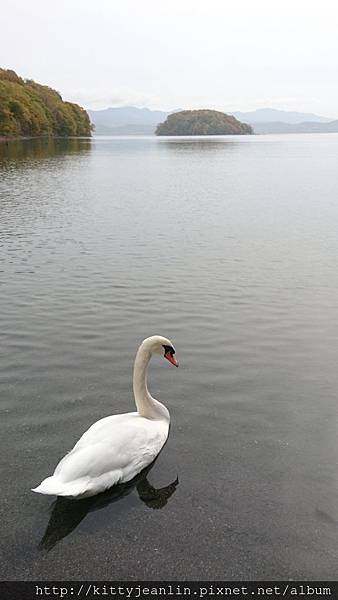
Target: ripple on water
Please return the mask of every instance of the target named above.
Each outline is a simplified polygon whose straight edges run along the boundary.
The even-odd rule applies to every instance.
[[[29,143],[0,153],[1,256],[0,349],[2,396],[1,442],[3,497],[3,536],[8,562],[2,570],[6,578],[103,578],[146,579],[156,564],[156,578],[172,578],[167,565],[176,564],[176,576],[198,579],[202,571],[212,578],[335,578],[337,535],[335,523],[337,444],[336,440],[338,339],[335,324],[337,320],[337,180],[338,136],[266,136],[189,140],[144,139],[79,141],[74,145]],[[46,498],[29,497],[28,490],[45,476],[92,422],[110,413],[133,410],[131,379],[133,362],[138,343],[153,332],[169,336],[177,347],[180,369],[172,369],[156,356],[149,374],[151,392],[170,407],[172,421],[170,439],[149,477],[164,486],[179,473],[177,492],[160,512],[136,501],[111,504],[89,515],[44,558],[36,549],[47,523]],[[90,544],[90,555],[82,549]]]

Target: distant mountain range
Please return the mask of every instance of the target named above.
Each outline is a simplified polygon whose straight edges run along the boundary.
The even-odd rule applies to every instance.
[[[154,134],[157,125],[165,120],[170,113],[161,111],[151,110],[147,108],[125,107],[119,107],[115,108],[109,108],[102,110],[89,110],[87,111],[95,128],[95,135],[150,135]]]
[[[249,112],[227,112],[227,114],[233,115],[240,121],[252,125],[256,134],[277,133],[319,133],[338,132],[338,120],[333,120],[329,118],[313,114],[264,108]],[[91,110],[87,111],[95,128],[95,135],[153,135],[158,124],[164,122],[169,114],[177,111],[165,112],[146,108],[126,107],[115,107],[97,111]]]
[[[273,122],[261,122],[253,123],[252,125],[256,134],[281,133],[338,133],[338,120],[327,122],[315,122],[313,121],[297,123]]]
[[[237,119],[248,123],[253,126],[254,132],[258,134],[279,133],[321,133],[338,132],[338,120],[333,120],[329,118],[310,113],[295,112],[265,108],[250,112],[237,112],[233,113]]]
[[[253,125],[256,123],[278,122],[282,123],[295,124],[306,122],[313,122],[324,123],[332,121],[333,119],[316,115],[317,114],[288,111],[268,108],[264,108],[249,112],[237,112],[231,113],[238,119],[245,122],[248,122]]]

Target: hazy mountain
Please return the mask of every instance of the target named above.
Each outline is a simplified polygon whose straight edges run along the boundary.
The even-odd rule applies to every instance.
[[[329,133],[338,132],[338,120],[327,122],[311,122],[293,123],[295,124],[279,122],[255,123],[253,124],[254,132],[258,134],[279,133]]]
[[[165,120],[169,113],[163,111],[151,110],[147,108],[125,107],[117,107],[115,108],[109,108],[102,110],[88,110],[92,122],[95,126],[95,134],[100,135],[150,135],[154,133],[157,125]]]
[[[239,112],[227,113],[233,115],[240,121],[252,125],[255,133],[290,133],[323,132],[337,132],[337,121],[310,113],[293,112],[266,108],[250,112]],[[169,114],[176,111],[167,112],[133,107],[115,107],[102,110],[87,110],[95,129],[95,135],[154,135],[158,124],[164,122]]]
[[[268,108],[264,108],[249,112],[231,112],[238,119],[253,125],[257,123],[269,122],[270,123],[276,122],[293,124],[307,122],[314,122],[323,123],[333,121],[329,118],[320,116],[310,113],[295,112]]]

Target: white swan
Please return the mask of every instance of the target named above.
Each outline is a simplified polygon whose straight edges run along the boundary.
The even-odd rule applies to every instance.
[[[173,345],[169,340],[157,335],[145,339],[139,347],[134,364],[133,387],[137,412],[114,415],[103,418],[93,424],[82,436],[71,451],[58,463],[53,475],[43,480],[39,486],[32,490],[41,494],[73,497],[86,497],[100,493],[118,483],[128,482],[154,460],[167,440],[170,420],[169,412],[166,407],[151,396],[147,387],[147,368],[152,354],[161,354],[174,365],[178,366]]]

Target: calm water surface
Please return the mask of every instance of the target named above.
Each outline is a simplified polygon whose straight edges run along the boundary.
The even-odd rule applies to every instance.
[[[338,550],[338,399],[338,234],[338,134],[325,135],[198,138],[107,138],[84,140],[0,144],[0,262],[1,386],[2,579],[154,579],[337,578]],[[45,477],[88,426],[102,416],[133,410],[131,379],[134,355],[140,340],[155,332],[172,338],[182,367],[178,370],[154,356],[149,375],[151,393],[167,405],[173,418],[169,441],[152,469],[128,488],[85,502],[58,501],[29,492]]]

